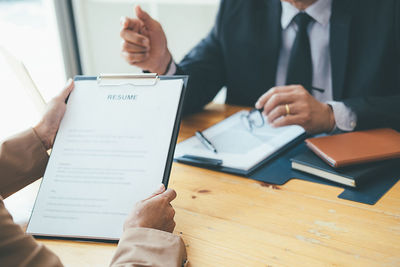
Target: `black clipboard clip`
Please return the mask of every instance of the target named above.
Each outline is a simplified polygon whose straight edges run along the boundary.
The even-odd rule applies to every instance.
[[[124,85],[139,86],[152,86],[156,85],[159,80],[160,79],[158,74],[156,73],[141,73],[137,74],[101,74],[97,76],[97,82],[99,86],[120,86]]]
[[[223,161],[219,159],[208,158],[190,155],[185,155],[175,159],[177,162],[202,167],[210,167],[215,168],[220,167],[223,163]]]

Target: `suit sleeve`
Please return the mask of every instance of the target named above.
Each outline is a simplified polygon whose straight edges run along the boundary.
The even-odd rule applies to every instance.
[[[176,75],[190,75],[185,99],[184,112],[186,114],[195,112],[200,110],[215,97],[218,92],[225,84],[225,72],[224,57],[219,38],[221,27],[221,23],[224,11],[225,1],[221,1],[221,3],[215,24],[208,36],[204,39],[188,53],[185,57],[177,66]]]
[[[114,267],[119,266],[159,266],[178,267],[185,266],[187,262],[187,259],[185,246],[182,240],[179,236],[162,231],[146,228],[134,228],[125,230],[121,238],[116,252],[110,265]]]
[[[363,97],[361,98],[347,99],[342,102],[347,106],[350,107],[352,111],[356,114],[357,119],[356,128],[353,130],[362,130],[376,128],[392,128],[400,132],[400,95],[395,95],[388,97]]]
[[[15,136],[3,142],[0,147],[0,196],[7,197],[33,182],[43,176],[48,159],[48,155],[42,143],[32,128]]]
[[[357,125],[355,130],[361,130],[373,128],[382,128],[386,127],[396,129],[394,130],[400,131],[400,1],[395,1],[394,11],[395,13],[394,30],[393,34],[395,42],[395,53],[392,55],[396,57],[396,66],[393,66],[398,74],[396,84],[392,84],[395,88],[395,95],[382,97],[376,97],[372,96],[352,99],[347,99],[343,101],[346,106],[350,107],[357,117]]]

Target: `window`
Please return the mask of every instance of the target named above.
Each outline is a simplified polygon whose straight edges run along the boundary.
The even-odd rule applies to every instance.
[[[5,1],[0,1],[0,46],[6,50],[25,64],[38,88],[46,101],[50,100],[63,86],[66,80],[62,55],[59,40],[55,15],[50,1],[33,0]],[[32,101],[20,82],[19,76],[15,74],[4,57],[0,55],[0,140],[8,136],[31,126],[37,122],[41,114],[35,107]]]

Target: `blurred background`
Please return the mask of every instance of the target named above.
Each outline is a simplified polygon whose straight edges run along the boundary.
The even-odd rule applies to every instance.
[[[80,74],[89,75],[97,75],[101,73],[129,73],[140,72],[140,70],[127,64],[120,56],[120,50],[121,40],[119,36],[121,16],[134,17],[133,6],[140,5],[162,24],[167,36],[170,50],[178,63],[188,51],[209,32],[214,22],[220,0],[145,0],[141,1],[117,0],[0,0],[0,139],[4,138],[35,124],[40,117],[41,109],[32,98],[32,90],[21,73],[10,65],[8,58],[11,56],[24,64],[45,101],[50,100],[63,86],[67,78]]]

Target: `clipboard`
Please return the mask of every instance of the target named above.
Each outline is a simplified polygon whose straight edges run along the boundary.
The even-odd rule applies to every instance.
[[[79,75],[74,78],[74,81],[91,80],[97,80],[98,84],[102,84],[105,86],[120,86],[121,84],[116,84],[112,81],[122,78],[133,81],[132,86],[140,84],[140,85],[153,86],[157,83],[157,80],[171,80],[182,79],[184,83],[180,100],[178,108],[177,116],[174,125],[174,129],[170,144],[169,153],[165,168],[165,171],[163,177],[163,183],[166,189],[168,186],[170,173],[174,159],[174,152],[179,132],[183,111],[183,105],[187,87],[189,76],[185,75],[180,75],[160,76],[155,73],[142,73],[140,74],[101,74],[98,76],[85,76]],[[141,81],[145,80],[147,83],[136,83],[141,80]]]
[[[68,99],[67,110],[59,129],[46,171],[27,227],[27,232],[39,238],[44,238],[112,242],[117,242],[122,233],[123,223],[131,210],[135,202],[145,198],[143,194],[149,194],[149,188],[162,182],[167,188],[180,124],[188,76],[159,76],[155,74],[142,74],[85,76],[75,76],[76,87]],[[165,105],[167,115],[154,112],[144,119],[135,113],[135,123],[144,122],[149,118],[170,118],[160,125],[169,125],[162,134],[160,140],[168,140],[169,144],[163,141],[161,156],[152,150],[153,144],[158,142],[142,134],[155,132],[153,128],[129,126],[125,121],[101,124],[99,129],[112,132],[122,132],[119,136],[108,136],[99,131],[85,136],[86,129],[75,129],[76,125],[84,125],[93,113],[101,113],[90,124],[100,125],[96,120],[103,119],[103,113],[115,109],[119,112],[128,108],[138,111],[140,107],[146,107],[145,112],[153,108],[147,101],[159,95],[164,96],[171,96],[171,104]],[[137,98],[109,98],[109,93],[123,90],[129,88],[137,93]],[[147,150],[133,148],[132,144],[150,144]],[[96,96],[88,100],[81,96],[90,96],[94,91]],[[150,103],[160,108],[162,100]],[[112,128],[113,123],[119,123],[123,128]],[[164,160],[147,161],[148,158],[158,158]],[[86,115],[85,110],[96,107]],[[100,109],[98,103],[107,103]],[[147,90],[147,88],[153,89],[157,85],[159,89]],[[167,86],[175,85],[175,90]],[[79,148],[83,147],[83,157]],[[128,129],[141,129],[136,132]],[[146,163],[153,168],[146,168]],[[84,102],[89,106],[81,106]],[[102,166],[97,169],[92,166]],[[132,174],[139,174],[133,178]],[[97,93],[97,88],[102,90]],[[94,164],[84,165],[89,162]],[[135,182],[139,181],[140,187]],[[125,129],[127,133],[120,131]],[[148,135],[154,137],[158,135]]]

